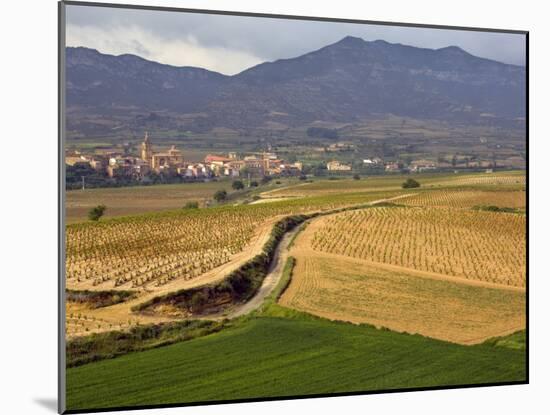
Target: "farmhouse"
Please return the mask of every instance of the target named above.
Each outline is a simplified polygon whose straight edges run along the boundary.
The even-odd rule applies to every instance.
[[[381,159],[376,157],[377,158],[373,158],[363,159],[363,164],[369,166],[377,165],[381,163],[382,161]]]
[[[426,171],[435,170],[437,167],[435,162],[428,160],[417,160],[412,162],[410,166],[410,170],[413,172],[422,172]]]
[[[397,163],[387,163],[385,166],[385,171],[388,172],[397,172],[401,170],[401,166]]]
[[[326,149],[325,151],[328,152],[340,152],[351,151],[355,149],[355,145],[345,142],[337,142],[339,143],[334,143],[329,145]]]
[[[97,171],[101,171],[105,169],[105,164],[103,160],[94,158],[90,160],[90,165],[93,169]]]
[[[327,170],[332,171],[351,171],[352,167],[349,165],[341,163],[338,161],[331,161],[327,163]]]

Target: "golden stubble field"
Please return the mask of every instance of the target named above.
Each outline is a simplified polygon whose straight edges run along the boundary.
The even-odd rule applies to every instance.
[[[434,208],[372,208],[339,214],[314,219],[297,238],[289,254],[297,259],[290,285],[279,301],[283,305],[331,319],[370,324],[398,331],[413,333],[464,344],[475,344],[489,338],[506,334],[525,328],[525,218],[521,215]]]

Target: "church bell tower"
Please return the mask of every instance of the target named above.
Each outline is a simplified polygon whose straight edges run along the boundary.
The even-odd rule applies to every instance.
[[[151,144],[149,141],[148,132],[145,133],[144,141],[142,142],[141,149],[141,159],[145,161],[151,166],[153,153]]]

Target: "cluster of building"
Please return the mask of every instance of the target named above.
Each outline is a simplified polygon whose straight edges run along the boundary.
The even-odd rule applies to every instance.
[[[141,144],[139,157],[117,152],[101,154],[85,155],[77,152],[66,154],[65,161],[67,165],[94,169],[98,174],[115,179],[132,180],[142,180],[152,173],[166,177],[177,177],[189,179],[205,179],[215,177],[232,177],[295,176],[302,175],[303,166],[300,162],[288,163],[281,159],[273,152],[247,153],[241,157],[234,151],[224,155],[216,154],[209,154],[201,161],[186,161],[182,152],[173,146],[167,150],[156,152],[146,132],[144,139]],[[360,171],[384,171],[388,173],[406,172],[424,172],[444,169],[448,170],[463,167],[462,163],[459,167],[457,162],[449,163],[445,161],[417,160],[407,163],[393,161],[385,162],[379,157],[363,159]],[[355,169],[351,164],[336,160],[331,160],[326,165],[327,172],[337,173],[350,173]],[[465,167],[470,168],[493,168],[492,164],[487,161],[467,161]],[[350,147],[348,143],[335,143],[333,152],[340,148],[342,152]]]
[[[334,160],[327,163],[327,170],[330,171],[350,171],[352,170],[352,166],[348,164],[342,163],[340,161]]]
[[[231,176],[235,177],[244,173],[253,176],[293,175],[300,175],[303,167],[302,163],[298,162],[292,163],[287,163],[283,160],[278,158],[276,154],[271,152],[261,152],[263,153],[251,154],[245,156],[241,159],[237,157],[236,153],[229,153],[227,157],[216,155],[207,155],[204,161],[214,171],[216,176]]]
[[[112,178],[129,178],[140,179],[151,173],[161,174],[167,176],[178,176],[188,178],[204,178],[225,176],[232,177],[238,177],[243,174],[254,176],[293,175],[300,175],[302,170],[302,164],[298,162],[294,163],[285,163],[284,160],[278,159],[276,154],[267,152],[251,154],[241,159],[234,153],[230,153],[226,156],[208,154],[202,162],[196,162],[185,161],[183,153],[174,146],[164,152],[155,152],[146,132],[144,140],[141,144],[140,157],[130,156],[117,153],[113,153],[100,156],[96,155],[88,156],[81,154],[73,154],[65,158],[66,164],[73,166],[77,165],[88,166],[99,172],[105,173]]]
[[[333,143],[324,149],[325,152],[344,152],[353,151],[357,148],[354,144],[347,142],[336,142],[338,143]]]
[[[339,171],[348,172],[352,170],[352,165],[335,160],[328,162],[326,166],[328,171]],[[382,166],[383,164],[382,159],[377,157],[370,159],[363,159],[362,163],[364,167],[369,167]]]
[[[452,163],[445,163],[422,159],[413,161],[407,164],[402,162],[392,161],[384,163],[382,159],[376,157],[374,158],[362,159],[362,168],[377,168],[389,173],[409,172],[414,173],[428,172],[443,169],[449,169],[453,168]],[[350,172],[354,169],[351,164],[348,164],[335,160],[326,163],[327,171],[338,172]],[[470,163],[469,167],[480,167],[485,168],[491,165],[487,163],[481,162],[474,164]]]

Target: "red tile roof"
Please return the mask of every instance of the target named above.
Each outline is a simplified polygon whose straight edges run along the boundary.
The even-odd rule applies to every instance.
[[[205,158],[205,162],[212,162],[216,161],[223,162],[228,162],[233,160],[231,159],[226,157],[208,154]]]

